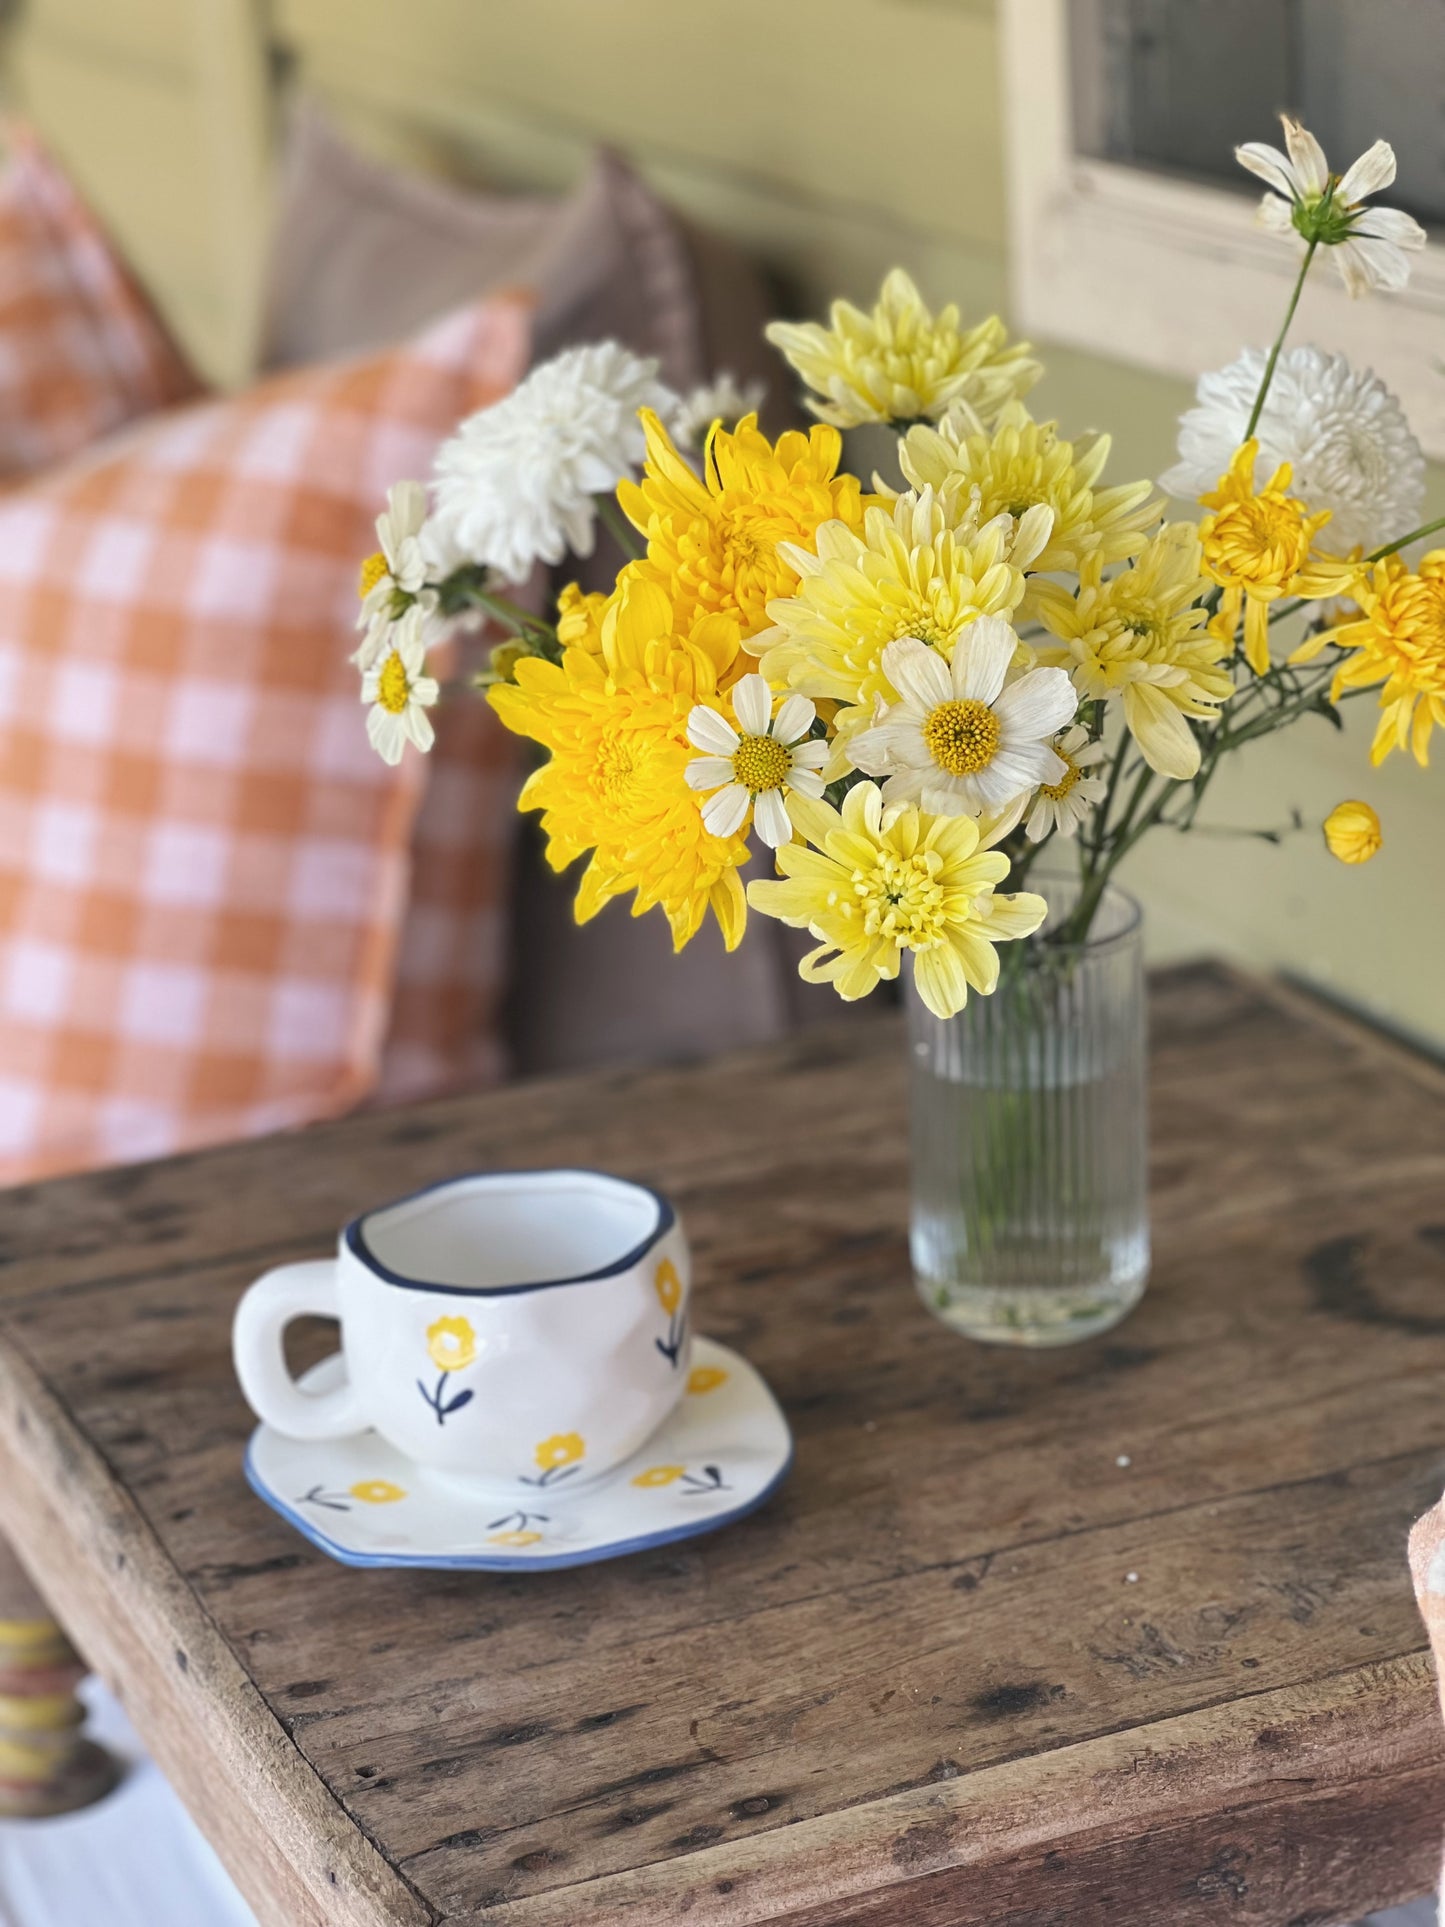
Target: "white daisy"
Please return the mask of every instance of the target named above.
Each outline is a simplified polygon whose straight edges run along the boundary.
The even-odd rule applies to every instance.
[[[1003,616],[982,616],[965,629],[956,642],[951,662],[920,640],[908,637],[888,644],[881,657],[884,674],[903,699],[879,710],[872,725],[851,739],[847,753],[856,767],[871,775],[888,777],[882,792],[886,803],[912,802],[935,814],[977,816],[999,809],[1041,784],[1061,782],[1067,768],[1050,740],[1074,718],[1079,699],[1068,674],[1059,668],[1033,668],[1008,681],[1019,639]]]
[[[436,703],[440,692],[438,682],[425,674],[424,612],[415,604],[388,627],[386,653],[363,675],[361,700],[372,705],[366,723],[372,745],[388,764],[398,764],[408,739],[423,753],[431,748],[435,733],[425,710]]]
[[[1053,747],[1065,766],[1064,775],[1055,782],[1041,785],[1035,795],[1025,830],[1031,841],[1042,841],[1052,830],[1071,838],[1092,807],[1102,800],[1107,786],[1102,777],[1083,773],[1104,759],[1105,751],[1102,742],[1090,740],[1087,729],[1075,723],[1055,739]]]
[[[428,531],[434,556],[448,569],[469,562],[490,567],[508,584],[524,582],[536,562],[558,563],[569,549],[578,557],[592,554],[597,496],[612,493],[620,479],[637,471],[646,453],[638,409],[650,407],[666,418],[676,409],[676,397],[656,379],[657,361],[639,359],[614,341],[574,348],[535,369],[506,399],[471,416],[441,448],[435,462],[434,514]]]
[[[1422,521],[1425,480],[1425,460],[1396,397],[1371,371],[1355,371],[1344,356],[1301,345],[1281,352],[1255,433],[1261,445],[1255,472],[1264,478],[1286,461],[1292,468],[1291,490],[1314,508],[1332,512],[1320,541],[1333,553],[1345,554],[1357,547],[1368,553]],[[1266,362],[1264,352],[1250,348],[1226,368],[1202,375],[1196,388],[1197,404],[1180,418],[1179,462],[1160,478],[1160,485],[1173,495],[1193,499],[1216,487],[1242,441]]]
[[[757,412],[765,398],[765,386],[761,379],[740,383],[728,371],[719,371],[711,381],[692,390],[677,405],[669,425],[676,443],[701,451],[714,422],[720,422],[724,429],[731,431],[743,417]]]
[[[760,839],[776,850],[791,841],[794,833],[785,798],[790,790],[818,800],[825,793],[821,770],[830,752],[825,741],[808,737],[816,715],[814,704],[802,695],[788,694],[774,717],[770,685],[760,673],[743,676],[730,693],[737,728],[716,710],[700,704],[690,712],[687,730],[689,742],[706,753],[687,764],[686,781],[692,789],[714,792],[700,805],[704,824],[710,834],[727,838],[742,828],[750,810]]]
[[[1426,232],[1410,215],[1395,209],[1364,206],[1365,198],[1390,185],[1396,177],[1395,151],[1383,140],[1376,141],[1341,177],[1332,176],[1319,142],[1299,122],[1282,115],[1288,155],[1269,144],[1254,142],[1235,148],[1236,160],[1274,190],[1261,202],[1260,221],[1275,232],[1297,235],[1303,244],[1315,241],[1331,249],[1348,293],[1355,296],[1374,288],[1396,291],[1406,286],[1411,268],[1406,253],[1424,247]]]

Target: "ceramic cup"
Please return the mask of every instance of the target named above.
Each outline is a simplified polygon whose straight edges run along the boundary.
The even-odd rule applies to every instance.
[[[238,1305],[233,1332],[234,1361],[242,1390],[259,1418],[285,1436],[308,1440],[338,1438],[372,1428],[419,1466],[499,1490],[535,1493],[567,1482],[569,1489],[611,1469],[638,1449],[671,1412],[688,1378],[690,1260],[682,1228],[666,1199],[645,1187],[597,1172],[557,1170],[469,1176],[441,1184],[359,1217],[341,1232],[337,1257],[285,1266],[256,1280]],[[306,1314],[339,1319],[346,1383],[320,1395],[300,1389],[286,1366],[282,1344],[287,1323]]]

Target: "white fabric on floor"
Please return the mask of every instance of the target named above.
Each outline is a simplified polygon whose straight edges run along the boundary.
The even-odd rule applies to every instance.
[[[155,1765],[146,1757],[119,1704],[93,1679],[81,1691],[92,1715],[88,1732],[123,1758],[128,1770],[119,1787],[105,1800],[80,1813],[38,1821],[0,1822],[0,1927],[256,1927],[256,1923],[212,1851]]]

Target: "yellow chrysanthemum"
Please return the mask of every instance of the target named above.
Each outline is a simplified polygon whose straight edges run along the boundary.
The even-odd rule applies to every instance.
[[[446,1316],[438,1319],[428,1326],[426,1332],[427,1348],[432,1361],[441,1372],[448,1373],[468,1367],[476,1358],[475,1333],[469,1321],[461,1316]]]
[[[831,699],[847,705],[835,718],[836,738],[842,743],[871,720],[875,698],[899,700],[882,669],[882,653],[889,642],[909,637],[928,643],[950,661],[959,635],[982,614],[1012,615],[1025,593],[1025,572],[1048,537],[1049,515],[1045,508],[1027,513],[1017,524],[1005,514],[980,525],[959,491],[926,489],[899,497],[890,508],[869,507],[861,535],[836,522],[818,531],[815,554],[795,547],[788,553],[801,578],[796,595],[768,605],[775,627],[756,640],[762,672],[774,687],[791,687],[815,699]]]
[[[1058,438],[1055,422],[1035,422],[1020,402],[1008,405],[992,434],[956,421],[912,428],[899,446],[900,468],[915,488],[956,486],[978,489],[980,520],[1005,511],[1015,516],[1036,505],[1048,506],[1053,516],[1050,540],[1033,562],[1035,571],[1078,570],[1086,560],[1120,561],[1140,549],[1160,510],[1148,479],[1106,488],[1096,487],[1112,445],[1107,435],[1091,435],[1072,443]]]
[[[536,1446],[534,1456],[536,1465],[543,1472],[554,1471],[581,1461],[585,1454],[585,1445],[581,1435],[574,1433],[553,1435]]]
[[[1355,799],[1338,804],[1323,821],[1323,832],[1329,852],[1344,864],[1356,865],[1369,861],[1382,848],[1383,836],[1378,816],[1369,804]]]
[[[701,480],[677,451],[654,413],[642,410],[648,454],[641,483],[620,482],[617,500],[649,544],[646,561],[632,566],[667,591],[682,628],[709,614],[733,616],[745,640],[767,626],[767,602],[794,589],[798,574],[779,551],[781,542],[811,544],[818,526],[832,519],[856,528],[862,520],[862,493],[856,477],[838,473],[842,438],[832,428],[816,427],[808,435],[789,430],[773,445],[758,431],[756,415],[747,415],[731,433],[715,425],[706,442]]]
[[[997,982],[999,963],[994,943],[1031,934],[1047,914],[1044,898],[1026,893],[996,898],[992,890],[1008,874],[1009,860],[996,850],[981,848],[980,826],[971,816],[935,817],[908,804],[885,809],[877,785],[862,782],[846,793],[841,814],[825,802],[801,798],[797,821],[812,849],[795,842],[775,852],[781,880],[752,882],[748,900],[760,912],[809,931],[820,943],[798,966],[805,981],[830,981],[844,1000],[857,1000],[898,975],[903,950],[913,952],[915,983],[926,1005],[939,1017],[953,1016],[965,1004],[970,988],[989,995]]]
[[[954,403],[966,403],[983,421],[992,421],[1007,402],[1028,392],[1043,371],[1025,343],[1008,343],[1005,327],[996,315],[960,332],[958,307],[950,304],[934,316],[908,274],[897,268],[885,278],[877,305],[867,314],[845,301],[836,301],[829,312],[831,325],[774,323],[764,331],[815,395],[807,400],[810,410],[823,420],[843,429],[865,423],[937,419]]]
[[[1077,597],[1057,583],[1034,583],[1037,616],[1065,648],[1038,647],[1039,659],[1068,667],[1082,698],[1122,701],[1125,721],[1151,768],[1181,781],[1195,775],[1201,753],[1184,717],[1213,722],[1234,688],[1229,670],[1222,666],[1233,653],[1233,644],[1208,627],[1207,611],[1195,605],[1204,590],[1199,535],[1193,523],[1167,524],[1127,569],[1104,581],[1098,557],[1084,565]]]
[[[667,597],[656,584],[625,573],[601,623],[600,653],[569,647],[559,665],[531,658],[516,665],[516,683],[490,688],[487,698],[507,727],[542,744],[552,755],[524,786],[518,807],[541,810],[549,864],[558,871],[590,850],[593,854],[576,893],[575,918],[584,923],[614,897],[635,891],[634,916],[661,904],[679,949],[696,933],[709,907],[717,917],[728,949],[735,948],[743,932],[747,908],[737,870],[748,857],[746,838],[709,835],[684,771],[696,753],[686,734],[691,708],[713,696],[738,654],[737,626],[728,616],[712,615],[682,630]]]
[[[1361,610],[1360,617],[1307,640],[1290,660],[1307,661],[1329,640],[1352,653],[1336,672],[1331,693],[1336,697],[1346,689],[1383,686],[1380,696],[1381,715],[1371,750],[1372,762],[1379,765],[1392,750],[1409,748],[1421,766],[1428,764],[1428,744],[1435,725],[1445,726],[1445,550],[1434,550],[1412,572],[1397,554],[1387,557],[1364,573],[1351,591]]]
[[[559,594],[556,628],[559,643],[565,648],[581,648],[596,656],[601,654],[602,623],[610,598],[608,593],[598,591],[586,592],[576,582],[565,586]]]
[[[1233,647],[1243,610],[1245,659],[1258,676],[1269,670],[1269,611],[1272,603],[1284,597],[1322,599],[1352,593],[1358,565],[1314,552],[1314,538],[1330,518],[1328,510],[1311,515],[1305,503],[1289,494],[1292,466],[1282,463],[1261,490],[1253,483],[1258,444],[1253,438],[1239,447],[1217,489],[1200,497],[1202,505],[1213,511],[1200,525],[1204,573],[1225,590],[1211,627]]]

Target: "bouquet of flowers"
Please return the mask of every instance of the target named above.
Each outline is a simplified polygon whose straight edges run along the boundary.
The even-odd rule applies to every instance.
[[[457,619],[485,615],[507,632],[480,683],[501,721],[544,751],[518,806],[541,811],[549,861],[559,870],[582,858],[577,919],[629,894],[636,914],[660,907],[680,948],[712,913],[731,949],[751,909],[812,933],[801,974],[855,1000],[897,976],[906,951],[924,1003],[945,1018],[998,982],[998,945],[1038,930],[1047,906],[1025,886],[1041,852],[1056,844],[1076,851],[1080,887],[1058,937],[1080,941],[1117,866],[1151,829],[1189,830],[1224,755],[1309,717],[1340,725],[1339,703],[1373,691],[1381,708],[1372,758],[1409,748],[1420,763],[1445,712],[1445,549],[1409,563],[1401,553],[1418,539],[1424,462],[1395,399],[1372,374],[1285,339],[1305,278],[1321,251],[1332,254],[1351,293],[1402,286],[1422,229],[1369,198],[1394,180],[1394,153],[1381,141],[1339,177],[1305,128],[1285,120],[1286,151],[1250,143],[1237,158],[1268,185],[1261,218],[1303,256],[1276,342],[1203,379],[1163,487],[1200,503],[1198,517],[1169,521],[1150,481],[1106,483],[1107,435],[1066,436],[1025,405],[1042,366],[994,317],[965,329],[954,306],[933,313],[901,269],[889,275],[870,314],[838,301],[827,326],[774,323],[767,334],[804,383],[815,426],[770,440],[729,380],[682,402],[616,343],[574,350],[535,371],[509,399],[468,419],[439,453],[432,485],[394,488],[361,579],[363,692],[373,744],[388,760],[431,744],[429,651]],[[599,518],[628,557],[606,594],[567,587],[547,620],[509,595],[541,563],[591,552]],[[896,472],[868,483],[843,469],[843,430],[885,423],[896,436]],[[1334,855],[1358,863],[1380,847],[1374,810],[1352,799],[1322,826]],[[776,877],[742,881],[757,845],[771,851]]]

